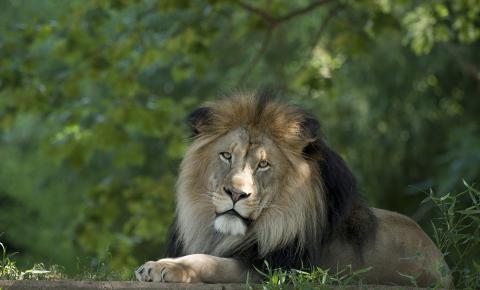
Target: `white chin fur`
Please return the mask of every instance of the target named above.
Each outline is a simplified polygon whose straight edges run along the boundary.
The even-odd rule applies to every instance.
[[[245,235],[247,228],[245,224],[237,217],[229,215],[223,215],[218,217],[217,217],[214,222],[214,228],[219,232],[228,235]]]

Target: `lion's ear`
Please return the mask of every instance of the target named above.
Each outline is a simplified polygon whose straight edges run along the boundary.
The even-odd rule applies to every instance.
[[[200,107],[195,110],[189,114],[187,118],[187,122],[191,130],[192,134],[193,138],[194,137],[201,133],[208,122],[210,118],[211,110],[211,108],[205,107]]]
[[[303,149],[303,153],[305,157],[311,158],[318,154],[320,150],[320,141],[319,143],[320,135],[320,124],[313,116],[306,114],[301,124],[302,134],[302,139],[307,141],[307,143]]]
[[[318,137],[320,129],[320,125],[319,123],[313,116],[309,115],[305,115],[304,119],[301,124],[303,132],[304,135],[309,138],[315,139]]]

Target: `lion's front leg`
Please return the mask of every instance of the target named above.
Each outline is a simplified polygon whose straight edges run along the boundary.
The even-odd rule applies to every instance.
[[[230,258],[224,258],[202,254],[194,254],[176,258],[171,258],[161,259],[157,261],[150,261],[139,267],[135,272],[135,276],[139,281],[152,282],[170,282],[191,283],[195,282],[214,283],[245,283],[249,274],[247,267],[237,260]],[[257,275],[253,276],[249,276],[251,280],[257,280]]]

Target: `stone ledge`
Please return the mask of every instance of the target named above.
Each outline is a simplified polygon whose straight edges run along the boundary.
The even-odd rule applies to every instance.
[[[163,289],[188,290],[196,289],[197,290],[244,290],[246,289],[244,284],[211,284],[193,283],[189,284],[183,283],[152,283],[144,282],[122,281],[86,281],[64,280],[55,281],[35,280],[0,280],[0,290],[25,290],[29,289],[38,290],[42,290],[53,289],[57,290],[78,289],[120,289],[124,290]]]
[[[208,284],[194,283],[190,284],[178,283],[152,283],[144,282],[122,281],[87,281],[65,280],[54,281],[36,280],[0,280],[0,290],[24,290],[31,289],[36,290],[53,289],[57,290],[76,289],[120,289],[124,290],[163,289],[188,290],[196,289],[201,290],[245,290],[245,284]]]
[[[163,289],[186,290],[246,290],[246,284],[210,284],[194,283],[190,284],[178,283],[158,283],[114,281],[86,281],[64,280],[57,281],[13,280],[0,280],[0,290],[43,290],[52,289],[57,290],[70,289],[74,290],[93,289],[120,289],[124,290]],[[325,289],[374,289],[378,290],[382,289],[397,290],[419,289],[418,288],[399,286],[389,286],[367,285],[362,286],[357,286],[337,287],[333,286],[329,287],[325,287]],[[259,287],[253,287],[255,288],[262,289]]]

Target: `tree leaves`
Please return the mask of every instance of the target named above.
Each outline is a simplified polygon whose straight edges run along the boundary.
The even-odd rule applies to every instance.
[[[174,182],[179,162],[188,143],[188,133],[183,121],[188,112],[201,103],[236,88],[250,89],[269,84],[289,99],[307,108],[319,117],[329,142],[348,160],[372,204],[415,214],[419,220],[426,219],[423,209],[418,211],[419,189],[438,187],[440,192],[452,190],[461,178],[478,179],[478,90],[478,21],[480,5],[471,0],[447,1],[286,1],[282,0],[253,2],[241,1],[113,1],[27,1],[2,4],[0,38],[0,155],[9,160],[0,165],[0,172],[21,172],[22,168],[30,168],[33,178],[20,174],[10,178],[19,186],[11,187],[0,178],[0,196],[12,197],[20,193],[34,200],[34,192],[48,192],[45,199],[15,209],[0,205],[0,211],[9,210],[12,217],[20,214],[22,207],[47,213],[39,223],[64,218],[69,228],[57,228],[40,239],[37,245],[25,244],[26,254],[38,255],[54,237],[67,234],[69,255],[104,255],[107,247],[112,254],[113,265],[132,267],[147,257],[158,257],[173,210]],[[71,214],[57,215],[48,204],[53,197],[71,206]],[[28,140],[20,142],[19,135],[29,126]],[[20,231],[13,231],[13,243],[24,246],[18,239]]]

